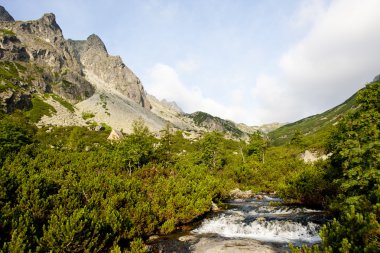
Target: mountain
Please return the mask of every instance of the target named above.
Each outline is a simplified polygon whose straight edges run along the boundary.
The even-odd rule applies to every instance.
[[[0,6],[0,21],[15,21],[13,17],[9,14],[3,6]]]
[[[268,135],[273,145],[278,145],[289,144],[296,134],[300,134],[303,138],[305,142],[304,145],[320,149],[327,142],[331,131],[336,124],[347,114],[358,108],[356,101],[357,96],[360,90],[345,101],[337,106],[322,113],[314,115],[280,127],[269,132]],[[380,73],[373,79],[372,83],[376,82],[380,82]]]
[[[201,112],[186,114],[175,103],[157,99],[153,96],[147,94],[139,78],[125,65],[120,57],[109,55],[105,45],[101,39],[95,34],[90,35],[86,40],[77,40],[65,39],[61,29],[57,22],[54,14],[46,14],[38,20],[26,21],[15,21],[4,7],[0,6],[0,109],[6,113],[11,113],[16,110],[23,110],[40,126],[52,125],[61,126],[76,125],[94,127],[98,125],[107,125],[125,132],[130,132],[132,123],[136,119],[142,118],[151,131],[158,132],[168,124],[173,128],[186,131],[188,136],[195,138],[202,132],[213,131],[225,132],[227,136],[244,137],[261,127],[251,127],[229,121]]]
[[[225,120],[215,116],[213,116],[207,113],[198,111],[187,115],[189,118],[193,119],[194,123],[199,127],[200,127],[211,130],[211,131],[224,132],[228,132],[231,136],[232,137],[243,137],[247,134],[246,133],[239,129],[234,122],[227,120]]]
[[[340,119],[350,111],[355,109],[357,105],[355,101],[357,94],[356,92],[354,95],[341,104],[320,114],[317,114],[283,126],[275,130],[270,132],[268,135],[271,140],[273,145],[281,145],[289,143],[296,133],[300,133],[309,143],[308,144],[317,148],[321,148],[323,145],[322,141],[326,141],[333,126],[337,124]]]

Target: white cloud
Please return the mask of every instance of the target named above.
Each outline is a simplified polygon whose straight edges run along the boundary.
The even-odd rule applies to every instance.
[[[150,85],[148,89],[153,95],[175,101],[187,112],[201,110],[221,117],[251,124],[274,122],[274,121],[287,122],[296,120],[316,113],[320,113],[342,102],[359,89],[374,76],[380,72],[380,34],[377,30],[380,26],[380,20],[377,13],[380,8],[380,0],[334,0],[327,6],[323,0],[310,2],[304,1],[294,16],[298,18],[298,22],[306,22],[309,30],[301,40],[289,47],[278,60],[279,73],[272,75],[261,74],[256,79],[255,85],[251,88],[250,93],[237,87],[230,87],[230,104],[223,104],[203,94],[200,89],[183,82],[177,73],[188,74],[200,67],[193,59],[187,59],[177,64],[176,69],[163,64],[156,64],[150,73]],[[313,7],[318,12],[312,15]],[[244,99],[249,96],[250,102]]]
[[[380,20],[377,13],[380,8],[380,0],[337,0],[331,2],[327,9],[316,18],[309,33],[300,41],[283,54],[279,62],[281,73],[275,78],[259,77],[253,90],[255,98],[260,101],[259,107],[264,109],[256,109],[263,115],[259,115],[266,121],[274,121],[293,120],[326,110],[342,102],[359,89],[380,71],[380,34],[378,30],[380,26]]]
[[[145,86],[149,93],[160,99],[166,99],[170,101],[174,101],[186,112],[191,113],[197,111],[203,111],[225,119],[231,119],[238,122],[246,121],[253,116],[242,107],[234,105],[229,106],[223,105],[208,97],[205,97],[199,87],[190,87],[185,85],[180,79],[176,70],[173,68],[167,65],[159,63],[154,66],[149,72],[149,77],[145,83]]]
[[[232,90],[230,95],[231,97],[231,101],[232,99],[233,103],[238,104],[245,100],[246,98],[246,93],[243,88],[239,87],[240,88],[236,88]]]
[[[291,117],[294,112],[293,109],[296,101],[290,99],[286,99],[287,95],[287,87],[279,80],[273,77],[266,75],[260,75],[256,80],[256,84],[251,90],[251,94],[254,103],[252,116],[253,115],[258,119],[260,124],[265,123],[276,121],[285,122]]]

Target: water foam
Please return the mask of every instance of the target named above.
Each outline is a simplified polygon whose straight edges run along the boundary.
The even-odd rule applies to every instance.
[[[318,243],[322,241],[318,234],[320,226],[314,223],[310,222],[305,225],[292,221],[274,220],[268,221],[264,219],[256,219],[249,223],[244,222],[244,218],[240,215],[228,215],[223,214],[210,219],[206,219],[199,228],[193,230],[193,233],[200,234],[217,234],[224,237],[241,238],[247,238],[271,242],[298,242],[300,241],[308,243]]]
[[[282,202],[282,200],[280,198],[276,197],[272,197],[265,195],[263,198],[264,200],[274,202]]]

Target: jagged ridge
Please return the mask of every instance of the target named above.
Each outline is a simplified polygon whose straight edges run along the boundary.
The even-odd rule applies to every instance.
[[[200,112],[190,115],[183,113],[176,104],[157,100],[152,95],[149,99],[139,78],[125,65],[120,57],[109,55],[103,41],[95,34],[90,35],[86,40],[65,40],[54,14],[50,13],[37,20],[27,21],[14,21],[13,17],[0,5],[0,106],[3,111],[10,113],[17,109],[30,109],[32,105],[32,98],[37,95],[46,102],[56,107],[54,100],[46,98],[40,94],[55,93],[74,104],[76,109],[68,114],[62,112],[62,108],[56,108],[57,113],[49,117],[43,117],[40,124],[57,125],[96,124],[105,123],[115,128],[124,129],[127,133],[131,128],[132,121],[141,117],[153,131],[159,131],[169,122],[175,128],[191,132],[220,131],[236,137],[246,136],[246,129],[251,130],[249,126],[244,126],[203,113],[207,118],[201,123],[197,121],[197,116]],[[93,117],[86,121],[80,120],[82,113],[90,113]]]

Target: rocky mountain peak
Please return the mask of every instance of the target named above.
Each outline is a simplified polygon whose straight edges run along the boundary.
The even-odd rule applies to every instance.
[[[76,55],[82,66],[88,80],[95,85],[97,89],[104,90],[114,89],[126,96],[136,103],[147,109],[151,109],[151,105],[146,97],[146,93],[139,79],[123,62],[119,56],[113,56],[109,55],[103,42],[97,35],[92,34],[85,40],[68,40],[74,50]]]
[[[58,24],[57,24],[55,15],[52,13],[46,13],[48,14],[44,14],[42,18],[40,18],[41,23],[53,29],[51,30],[60,31],[61,33],[61,29]]]
[[[6,21],[10,22],[15,21],[14,19],[7,11],[3,6],[0,6],[0,21]]]
[[[91,48],[107,52],[105,45],[101,39],[100,37],[95,34],[91,34],[87,39],[87,46]]]

